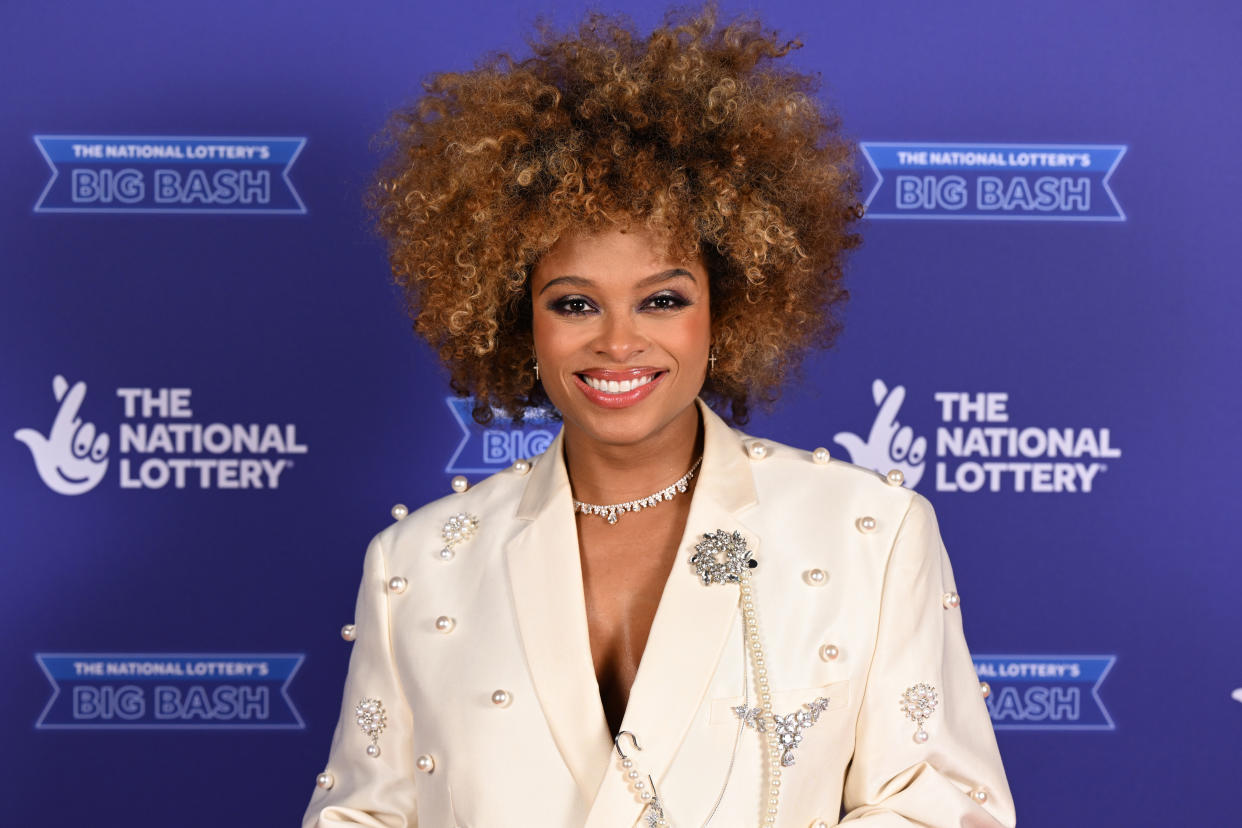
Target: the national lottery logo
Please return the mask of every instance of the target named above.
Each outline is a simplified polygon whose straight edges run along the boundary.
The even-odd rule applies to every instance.
[[[289,171],[305,143],[305,138],[77,135],[38,135],[33,138],[51,170],[51,177],[33,208],[36,213],[124,212],[161,213],[306,214],[306,209],[289,177]]]
[[[1100,688],[1116,660],[1115,655],[974,655],[973,660],[979,679],[987,684],[986,704],[995,730],[1115,730],[1115,725],[1100,694]]]
[[[862,142],[859,146],[876,178],[866,201],[866,216],[878,219],[979,219],[1085,221],[1125,221],[1125,215],[1110,187],[1110,179],[1128,147],[1121,145],[1071,144],[1015,144]]]
[[[156,729],[304,729],[304,722],[288,694],[288,687],[304,658],[303,654],[183,654],[39,653],[34,656],[52,688],[52,695],[35,724],[36,729],[111,730]]]
[[[295,423],[231,423],[195,421],[191,404],[192,392],[189,388],[122,387],[115,389],[121,420],[116,441],[81,413],[88,388],[82,380],[71,385],[59,374],[52,381],[53,396],[58,405],[45,435],[40,427],[19,427],[13,437],[27,446],[38,475],[53,492],[76,496],[94,489],[103,481],[110,466],[109,452],[115,441],[119,487],[123,489],[271,489],[278,488],[284,472],[294,464],[293,455],[307,454],[308,446],[299,442]]]
[[[883,474],[894,468],[902,470],[908,487],[916,487],[925,475],[929,463],[934,464],[935,491],[972,493],[976,492],[1091,493],[1110,461],[1122,457],[1109,428],[1017,425],[1011,420],[1010,395],[1006,392],[939,391],[919,403],[910,426],[910,414],[901,412],[908,400],[904,386],[889,387],[881,378],[872,383],[872,398],[877,411],[867,435],[839,431],[833,439],[850,454],[850,461]],[[933,432],[924,425],[937,414],[940,421]]]
[[[559,431],[560,425],[547,411],[532,409],[525,412],[522,427],[516,427],[499,412],[493,423],[482,427],[472,419],[473,399],[449,397],[444,400],[463,434],[444,470],[449,474],[490,474],[504,468],[519,459],[527,459],[543,453]]]

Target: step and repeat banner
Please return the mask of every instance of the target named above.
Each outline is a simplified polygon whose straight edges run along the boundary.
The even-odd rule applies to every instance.
[[[582,3],[223,3],[208,8],[184,3],[14,2],[0,10],[0,155],[0,402],[3,541],[3,772],[11,791],[3,822],[10,825],[257,826],[297,824],[327,754],[350,649],[339,630],[351,620],[364,547],[399,502],[413,507],[447,492],[454,474],[475,480],[546,448],[558,425],[477,426],[409,325],[359,201],[377,159],[370,140],[391,109],[412,99],[429,72],[467,67],[489,49],[518,50],[539,13],[566,25],[586,9]],[[1024,826],[1236,825],[1233,783],[1242,771],[1242,575],[1236,481],[1239,451],[1238,209],[1242,13],[1231,3],[814,3],[764,2],[764,21],[806,44],[790,60],[817,74],[856,143],[867,209],[863,248],[851,259],[845,332],[836,349],[810,358],[803,378],[746,430],[883,471],[895,468],[935,505],[959,581],[966,630]],[[659,22],[661,4],[622,4],[642,28]]]

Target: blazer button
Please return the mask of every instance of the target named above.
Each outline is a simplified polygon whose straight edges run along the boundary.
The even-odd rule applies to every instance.
[[[406,578],[399,576],[393,576],[388,582],[388,588],[391,592],[399,594],[403,592],[406,588],[408,583]]]
[[[397,503],[399,504],[394,505],[390,511],[393,518],[398,521],[401,520],[408,515],[408,508],[403,504]]]
[[[857,519],[856,526],[860,532],[867,533],[873,532],[877,527],[877,522],[875,518],[870,516],[864,516]]]
[[[351,642],[355,640],[356,636],[356,626],[353,624],[346,624],[341,628],[340,635],[346,641]]]
[[[330,772],[324,771],[317,776],[316,781],[316,786],[327,791],[332,788],[335,782],[334,777]]]
[[[434,758],[428,754],[423,754],[418,757],[416,761],[416,766],[419,771],[426,773],[434,772],[435,764]]]

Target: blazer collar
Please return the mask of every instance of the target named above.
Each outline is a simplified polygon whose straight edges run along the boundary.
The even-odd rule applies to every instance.
[[[516,516],[527,525],[506,545],[508,570],[522,641],[534,687],[554,740],[578,788],[589,826],[633,825],[642,813],[611,756],[613,750],[591,656],[576,526],[559,434],[531,470]],[[743,439],[701,401],[696,401],[704,423],[704,457],[677,557],[668,576],[631,692],[622,728],[635,734],[643,749],[634,759],[659,784],[691,724],[712,679],[724,645],[736,621],[739,592],[733,585],[702,585],[687,562],[701,535],[719,529],[742,532],[754,550],[760,541],[739,522],[735,515],[758,501]]]

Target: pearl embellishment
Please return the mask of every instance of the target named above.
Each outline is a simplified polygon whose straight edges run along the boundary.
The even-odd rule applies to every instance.
[[[398,594],[403,593],[408,584],[407,579],[401,576],[393,576],[388,582],[388,589],[392,592]]]
[[[331,773],[326,771],[319,774],[316,779],[316,786],[327,791],[332,788],[335,782],[334,777]]]
[[[985,681],[980,682],[980,690],[981,696],[985,699],[991,696],[991,688],[989,683]]]
[[[960,596],[955,592],[946,592],[942,597],[942,603],[945,609],[957,608],[960,604]]]
[[[768,450],[764,444],[759,442],[751,442],[748,448],[748,453],[752,460],[760,460],[767,456]]]
[[[491,696],[491,700],[493,704],[499,707],[508,707],[512,700],[511,695],[505,689],[497,689]]]
[[[904,481],[904,474],[898,469],[893,469],[888,472],[886,476],[886,482],[890,485],[895,486],[901,486]]]
[[[377,744],[368,744],[365,753],[372,758],[379,758],[381,751]]]
[[[988,796],[987,792],[980,788],[972,791],[971,798],[976,802],[980,804],[986,803]]]
[[[340,634],[345,641],[351,642],[355,640],[356,636],[356,626],[353,624],[347,624],[341,627]]]
[[[394,519],[399,521],[406,517],[408,513],[408,508],[403,504],[398,503],[391,508],[391,514]]]
[[[439,616],[435,621],[435,628],[442,633],[447,633],[452,631],[455,626],[455,619],[447,616]]]
[[[451,483],[452,490],[457,493],[464,493],[469,487],[469,482],[467,478],[461,475],[457,475],[452,478]]]
[[[822,465],[826,464],[830,461],[831,457],[829,450],[823,447],[817,447],[812,454],[812,459],[814,463]]]
[[[877,526],[877,522],[875,518],[870,516],[862,516],[856,522],[856,526],[860,532],[867,533],[874,531]]]
[[[817,586],[822,586],[828,581],[828,575],[824,570],[817,568],[808,570],[804,573],[803,578],[808,585]]]
[[[434,771],[435,765],[434,759],[431,755],[423,754],[416,759],[416,766],[419,771],[426,773],[430,773]]]
[[[524,475],[530,471],[531,465],[526,459],[520,459],[515,461],[512,468],[518,475]]]
[[[840,653],[839,649],[836,645],[830,644],[826,644],[820,648],[820,656],[822,660],[829,661],[834,660],[838,658]]]

